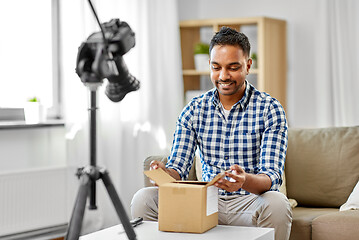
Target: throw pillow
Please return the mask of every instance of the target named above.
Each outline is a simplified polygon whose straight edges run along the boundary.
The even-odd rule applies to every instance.
[[[359,209],[359,180],[351,193],[348,198],[346,202],[340,207],[340,211],[351,210],[355,210]]]
[[[285,171],[284,173],[283,171],[282,178],[282,184],[279,188],[279,192],[283,193],[286,197],[287,196],[286,185]],[[298,204],[296,200],[294,199],[288,199],[291,207],[292,209],[296,207]]]
[[[287,196],[286,185],[285,171],[284,173],[283,171],[282,178],[282,184],[279,188],[279,192],[283,193],[286,197]]]

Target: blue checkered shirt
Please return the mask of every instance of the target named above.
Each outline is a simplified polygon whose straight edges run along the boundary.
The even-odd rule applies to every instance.
[[[286,119],[284,109],[278,101],[266,93],[258,91],[255,87],[246,81],[246,88],[245,93],[241,100],[232,107],[226,120],[219,100],[218,93],[215,88],[198,97],[193,98],[191,102],[184,108],[177,121],[171,154],[168,158],[166,167],[174,169],[178,172],[182,179],[187,179],[197,147],[199,151],[202,169],[202,181],[209,181],[217,174],[227,169],[234,164],[241,166],[247,173],[268,175],[272,183],[270,190],[277,191],[282,182],[281,176],[283,171],[287,147],[288,136]],[[219,194],[224,195],[240,194],[245,195],[250,194],[242,188],[232,194],[221,189]]]

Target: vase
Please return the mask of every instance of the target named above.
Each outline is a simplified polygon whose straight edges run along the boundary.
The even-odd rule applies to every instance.
[[[208,71],[209,69],[209,55],[207,54],[196,54],[194,55],[195,69],[198,71]]]
[[[34,124],[47,121],[46,120],[46,110],[45,108],[41,103],[37,102],[27,102],[25,105],[24,109],[25,117],[25,122],[28,124]]]

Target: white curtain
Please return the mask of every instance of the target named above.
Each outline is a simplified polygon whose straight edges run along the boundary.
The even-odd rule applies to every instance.
[[[318,9],[318,22],[312,23],[317,26],[316,43],[316,49],[315,70],[316,68],[315,84],[317,91],[317,103],[319,126],[342,126],[359,125],[359,106],[358,102],[359,84],[359,18],[359,3],[355,0],[321,0]]]
[[[143,161],[148,155],[169,154],[176,119],[183,106],[183,90],[181,74],[180,42],[176,0],[107,0],[93,2],[101,22],[106,22],[113,18],[117,18],[128,23],[136,35],[136,46],[127,53],[124,58],[130,72],[141,81],[141,87],[139,91],[129,93],[120,103],[113,103],[105,96],[104,92],[107,81],[98,89],[98,131],[97,144],[98,150],[97,161],[98,165],[106,167],[124,205],[129,214],[129,207],[133,194],[143,186]],[[86,0],[78,1],[65,0],[61,2],[62,23],[61,28],[62,52],[62,75],[64,94],[63,93],[67,130],[68,128],[67,141],[70,186],[76,185],[69,191],[77,191],[77,181],[74,177],[73,171],[79,166],[87,165],[89,161],[88,118],[87,112],[88,102],[88,90],[81,82],[75,73],[76,57],[79,45],[92,33],[99,30]],[[99,210],[90,212],[86,209],[84,232],[89,232],[101,228],[117,224],[119,220],[101,181],[97,181],[98,191],[97,195]],[[76,193],[69,193],[69,211],[72,210],[73,199]]]

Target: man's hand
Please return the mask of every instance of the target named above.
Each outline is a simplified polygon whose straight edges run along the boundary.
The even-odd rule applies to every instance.
[[[240,166],[236,165],[231,165],[230,170],[225,172],[225,176],[227,176],[231,179],[229,181],[223,178],[218,180],[214,185],[229,192],[237,191],[241,188],[249,192],[256,194],[261,194],[270,189],[271,185],[271,180],[268,175],[264,174],[254,174],[246,173]]]
[[[160,161],[154,161],[156,160],[152,161],[151,160],[150,166],[150,170],[155,170],[159,168],[163,169],[164,171],[177,180],[179,180],[181,179],[179,174],[176,170],[168,168],[167,169],[164,163]]]
[[[246,180],[246,174],[244,170],[238,165],[231,165],[230,170],[225,172],[225,176],[231,178],[230,181],[223,178],[219,179],[214,185],[218,187],[229,192],[232,192],[237,191],[241,188],[242,188]]]
[[[166,170],[166,168],[164,163],[160,161],[157,161],[153,160],[152,162],[151,160],[150,166],[150,170],[154,170],[160,168],[162,168],[165,172]]]
[[[161,168],[165,171],[166,171],[165,164],[163,162],[159,161],[157,161],[153,160],[152,162],[151,160],[150,166],[150,170],[155,170],[159,168]],[[154,186],[159,186],[151,179],[150,178],[150,183]]]

